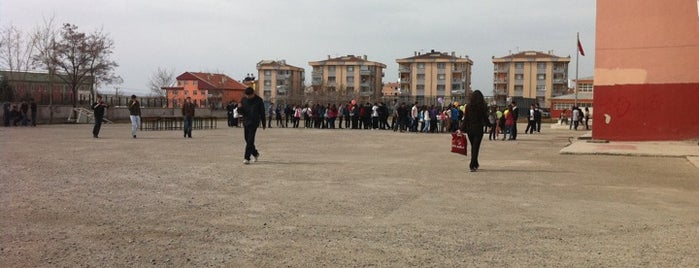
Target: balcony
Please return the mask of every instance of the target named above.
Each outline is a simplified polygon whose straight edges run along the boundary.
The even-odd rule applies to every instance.
[[[495,96],[506,96],[507,94],[506,90],[504,89],[494,89],[493,92]]]
[[[451,95],[464,95],[466,91],[464,90],[466,89],[461,89],[457,90],[452,90],[450,91]]]
[[[409,67],[399,67],[399,72],[402,73],[410,73],[411,71]]]
[[[311,84],[313,85],[311,86],[321,86],[322,84],[322,80],[320,79],[313,79]]]
[[[400,79],[400,83],[403,84],[409,84],[411,83],[411,79],[409,78],[402,78],[404,79]]]
[[[566,80],[564,79],[553,79],[553,83],[557,84],[566,83]]]
[[[452,72],[457,73],[459,73],[467,71],[468,70],[464,67],[456,67],[452,69]]]
[[[555,73],[565,73],[565,69],[563,68],[554,68],[553,71]]]
[[[507,83],[507,79],[494,79],[494,83],[497,84],[505,84]]]
[[[372,71],[370,70],[360,70],[360,75],[363,76],[368,76],[372,75]]]

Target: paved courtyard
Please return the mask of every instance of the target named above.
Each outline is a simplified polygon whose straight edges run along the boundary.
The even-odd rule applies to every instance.
[[[282,129],[258,130],[259,163],[243,166],[243,129],[226,127],[219,123],[219,129],[194,131],[192,139],[184,139],[180,131],[140,131],[137,139],[131,138],[129,124],[105,125],[99,139],[92,138],[90,125],[44,125],[33,128],[0,128],[0,267],[220,267],[467,267],[508,266],[639,267],[699,267],[699,170],[683,158],[558,154],[578,132],[544,127],[542,134],[520,134],[518,141],[483,141],[479,172],[469,173],[465,157],[450,153],[449,134],[414,134],[385,131]]]

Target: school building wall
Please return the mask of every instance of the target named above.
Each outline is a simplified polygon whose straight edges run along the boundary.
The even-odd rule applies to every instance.
[[[699,100],[699,11],[697,0],[597,0],[596,43],[594,106],[596,111],[592,116],[597,123],[593,132],[593,138],[607,140],[682,140],[699,138],[699,122],[696,111]]]

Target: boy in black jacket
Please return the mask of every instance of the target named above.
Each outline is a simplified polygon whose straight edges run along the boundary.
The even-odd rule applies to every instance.
[[[250,157],[253,156],[253,162],[257,161],[260,153],[256,150],[254,142],[257,128],[261,125],[264,130],[266,126],[265,113],[265,106],[263,100],[259,96],[254,93],[254,88],[248,87],[245,91],[245,95],[241,100],[240,105],[238,109],[244,120],[244,130],[246,145],[243,164],[250,164]]]

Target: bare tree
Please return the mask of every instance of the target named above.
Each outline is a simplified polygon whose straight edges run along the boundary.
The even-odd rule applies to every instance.
[[[112,71],[119,65],[108,57],[113,53],[113,41],[106,35],[99,31],[89,35],[78,31],[78,27],[71,24],[64,24],[58,36],[54,36],[49,43],[48,49],[39,54],[38,60],[46,65],[50,74],[53,67],[61,73],[58,77],[70,86],[73,94],[73,106],[77,107],[78,93],[79,87],[87,83],[96,84],[102,82],[111,83],[120,79]]]
[[[165,87],[169,87],[174,86],[176,82],[174,69],[168,70],[164,68],[159,67],[151,76],[147,86],[151,91],[151,95],[164,98],[166,97],[166,92],[161,88]]]
[[[26,72],[31,68],[35,45],[34,44],[35,40],[32,36],[23,32],[15,26],[10,24],[4,27],[0,31],[0,68],[5,69],[11,72]]]

